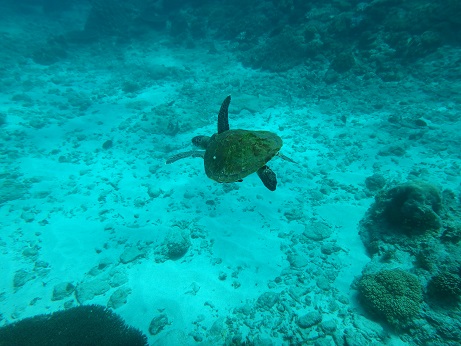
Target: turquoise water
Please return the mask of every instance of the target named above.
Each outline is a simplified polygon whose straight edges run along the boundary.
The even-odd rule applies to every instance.
[[[0,6],[0,163],[0,271],[0,345],[38,345],[47,332],[63,337],[44,344],[92,345],[137,344],[141,332],[149,345],[458,345],[461,339],[461,266],[460,111],[461,5],[458,0],[432,4],[420,0],[328,1],[114,1],[4,0]],[[232,96],[228,111],[230,129],[270,131],[284,142],[279,155],[268,157],[257,148],[234,146],[250,163],[264,155],[278,182],[275,192],[267,189],[254,169],[243,163],[233,171],[246,172],[234,182],[220,183],[206,176],[204,161],[191,141],[196,135],[211,136],[218,131],[218,112],[227,94]],[[39,327],[37,315],[58,313],[59,323]],[[106,330],[125,330],[123,323],[134,328],[132,343]],[[167,165],[167,159],[192,150],[189,156]],[[109,324],[112,311],[122,319]],[[96,304],[109,310],[88,309]]]

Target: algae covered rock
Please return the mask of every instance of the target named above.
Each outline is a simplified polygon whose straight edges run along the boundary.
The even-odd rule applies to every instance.
[[[368,311],[373,314],[382,319],[394,327],[402,327],[409,323],[418,315],[421,308],[422,297],[422,289],[421,285],[416,277],[402,270],[395,269],[393,270],[383,270],[375,274],[369,274],[362,276],[358,283],[358,288],[361,302]]]
[[[427,231],[440,229],[441,223],[439,215],[442,205],[442,201],[440,193],[437,188],[429,184],[423,183],[415,183],[411,182],[397,186],[387,191],[377,199],[377,203],[383,206],[383,210],[382,217],[393,227],[406,233],[423,233]]]
[[[177,260],[183,257],[188,251],[191,245],[190,232],[185,230],[175,229],[168,232],[163,242],[156,250],[156,262],[164,262],[167,260]]]
[[[366,178],[365,183],[365,184],[367,188],[370,192],[376,192],[383,188],[386,184],[386,180],[384,176],[380,174],[374,174],[371,176]]]
[[[443,231],[443,224],[445,219],[446,209],[442,195],[438,188],[428,183],[419,181],[412,181],[381,190],[375,197],[375,202],[369,209],[361,223],[360,234],[362,240],[370,255],[378,254],[386,245],[399,245],[411,253],[415,254],[419,252],[424,244],[435,240]]]
[[[166,239],[167,255],[170,259],[178,259],[186,254],[191,244],[189,235],[184,232],[171,232]]]

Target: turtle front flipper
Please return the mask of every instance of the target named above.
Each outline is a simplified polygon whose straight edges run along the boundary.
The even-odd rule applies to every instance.
[[[195,151],[190,151],[179,153],[171,157],[166,160],[166,164],[170,164],[175,162],[181,159],[189,157],[199,157],[203,158],[205,153],[204,151],[200,151],[194,150]]]
[[[224,100],[222,103],[221,107],[218,114],[218,130],[217,132],[218,134],[223,132],[229,130],[228,115],[228,109],[231,99],[231,95],[228,95]]]
[[[276,189],[277,183],[276,174],[266,165],[265,165],[259,169],[258,168],[257,173],[259,177],[265,186],[271,191],[275,191]]]

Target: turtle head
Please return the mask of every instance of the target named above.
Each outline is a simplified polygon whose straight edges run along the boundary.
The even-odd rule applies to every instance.
[[[200,135],[202,136],[196,136],[192,138],[192,144],[202,149],[207,149],[208,144],[210,140],[210,137],[208,136],[204,136]]]

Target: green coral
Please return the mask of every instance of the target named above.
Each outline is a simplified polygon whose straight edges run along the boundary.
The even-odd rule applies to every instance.
[[[366,309],[380,318],[382,318],[392,326],[396,327],[401,326],[411,321],[420,311],[422,299],[422,289],[421,285],[416,277],[402,270],[394,269],[396,270],[383,270],[375,274],[363,275],[358,284],[361,301]]]
[[[432,277],[428,284],[428,292],[429,296],[435,300],[446,303],[451,303],[455,304],[460,301],[461,297],[461,277],[445,272],[436,275]]]

